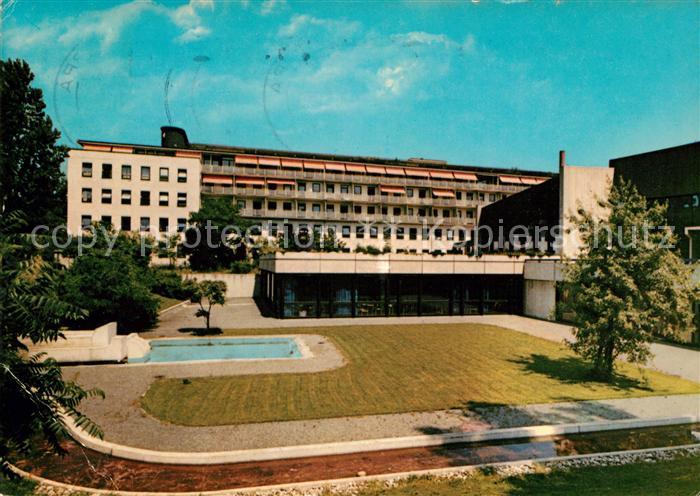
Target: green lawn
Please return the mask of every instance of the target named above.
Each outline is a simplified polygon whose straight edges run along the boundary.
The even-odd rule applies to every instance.
[[[468,324],[433,325],[377,325],[291,329],[281,329],[279,333],[312,333],[328,336],[346,357],[348,364],[340,369],[312,374],[280,374],[195,378],[188,384],[176,379],[163,379],[155,381],[142,399],[142,406],[150,414],[165,421],[187,425],[214,425],[433,410],[464,407],[474,404],[516,404],[700,392],[700,384],[654,372],[640,370],[627,364],[620,365],[621,376],[611,385],[587,380],[587,365],[561,345],[521,333],[493,326]],[[227,335],[270,334],[270,329],[225,331]]]
[[[469,495],[488,496],[571,496],[638,496],[642,495],[695,496],[700,489],[700,457],[697,456],[655,463],[638,463],[619,466],[578,468],[570,470],[558,470],[547,473],[505,478],[494,475],[479,474],[467,479],[443,479],[424,477],[402,482],[391,488],[387,488],[380,484],[371,484],[359,490],[354,490],[346,495],[361,496],[465,496]],[[344,493],[332,493],[337,496],[345,496]]]
[[[180,303],[182,301],[177,299],[163,296],[156,294],[154,295],[158,301],[159,309],[158,307],[159,312],[164,310]]]

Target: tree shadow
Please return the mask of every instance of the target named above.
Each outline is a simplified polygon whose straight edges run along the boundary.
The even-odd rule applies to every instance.
[[[212,327],[207,329],[206,327],[186,327],[182,328],[178,328],[178,332],[185,334],[189,334],[195,336],[202,336],[219,335],[223,334],[222,328],[216,327]]]
[[[526,373],[533,373],[540,374],[565,384],[598,383],[620,391],[627,390],[651,391],[652,389],[644,380],[636,379],[616,373],[608,383],[595,378],[589,364],[582,359],[575,357],[564,357],[554,359],[542,354],[531,354],[530,356],[510,361],[521,366]]]

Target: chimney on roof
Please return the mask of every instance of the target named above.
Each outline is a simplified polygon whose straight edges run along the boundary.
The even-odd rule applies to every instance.
[[[566,166],[566,153],[564,150],[560,150],[559,155],[559,168],[562,169]]]
[[[189,148],[190,146],[185,130],[181,128],[169,126],[161,126],[161,146],[168,148]]]

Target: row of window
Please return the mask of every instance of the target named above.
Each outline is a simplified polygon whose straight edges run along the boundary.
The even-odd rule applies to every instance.
[[[121,216],[119,227],[121,231],[132,231],[132,217],[128,216]],[[142,232],[149,232],[151,229],[151,217],[140,217],[138,229]],[[170,228],[169,219],[166,217],[160,217],[158,220],[158,231],[163,233],[165,232],[169,232]],[[88,229],[93,221],[92,215],[81,215],[81,225],[82,229]],[[186,225],[186,218],[177,218],[177,232],[184,232]],[[103,222],[109,224],[113,224],[112,216],[108,215],[104,215],[99,219]]]
[[[132,205],[132,195],[131,190],[122,189],[121,192],[121,205]],[[112,189],[101,189],[101,204],[112,204]],[[151,191],[141,191],[139,204],[142,206],[150,206],[151,202]],[[92,203],[93,199],[92,188],[82,188],[82,203]],[[158,196],[158,206],[169,206],[169,192],[160,192]],[[177,192],[177,207],[187,207],[187,192]]]
[[[454,240],[465,241],[466,237],[466,231],[462,229],[458,230],[446,229],[437,228],[433,230],[427,229],[395,227],[395,235],[397,240],[418,240],[420,235],[420,239],[424,240],[428,240],[432,238],[440,240],[444,239],[449,240]],[[355,238],[366,238],[368,233],[370,239],[379,239],[380,229],[378,226],[367,226],[360,224],[354,226]],[[348,225],[341,226],[340,234],[342,238],[350,238],[353,227]],[[270,223],[269,228],[269,236],[277,236],[280,232],[280,226],[274,223]],[[392,230],[389,226],[381,230],[383,239],[391,239]],[[296,231],[300,234],[309,234],[309,226],[301,223]],[[314,225],[313,230],[317,232],[322,232],[324,226],[320,225]],[[288,224],[284,226],[290,236],[291,235],[292,225]],[[327,232],[333,232],[333,228],[329,228]]]
[[[377,196],[379,189],[375,186],[368,186],[344,184],[339,184],[339,192],[342,194],[350,194],[361,195],[366,191],[367,196]],[[463,198],[468,201],[486,201],[486,197],[485,193],[463,192],[458,190],[455,193],[456,200],[460,200]],[[415,195],[419,198],[427,198],[430,194],[430,190],[425,188],[405,188],[405,196],[411,198]],[[336,187],[335,183],[325,183],[325,193],[336,193]],[[322,191],[322,183],[315,182],[310,184],[312,192],[319,193]],[[307,191],[307,183],[303,182],[297,182],[297,191],[302,192]],[[489,202],[494,202],[501,198],[501,194],[492,193],[488,195]],[[282,186],[282,190],[287,191],[293,191],[293,186],[288,184]],[[277,190],[277,184],[267,184],[268,190]],[[252,189],[263,189],[263,185],[251,185]],[[242,183],[237,186],[243,188],[248,187]],[[387,193],[380,193],[385,195]]]
[[[112,179],[113,173],[112,168],[112,164],[103,162],[101,170],[101,179]],[[124,163],[121,167],[121,180],[132,180],[132,166]],[[170,178],[170,169],[167,167],[159,167],[158,174],[159,181],[164,182],[168,182]],[[82,162],[82,177],[93,177],[93,164],[89,162]],[[140,166],[140,179],[144,181],[151,181],[151,166]],[[187,169],[181,168],[177,168],[177,182],[182,183],[187,183]]]
[[[409,216],[417,215],[420,217],[440,216],[440,211],[443,217],[448,218],[453,215],[450,209],[439,209],[407,207],[405,210],[401,207],[394,207],[390,210],[392,215],[403,215],[404,213]],[[352,205],[352,213],[373,215],[381,213],[381,215],[389,215],[389,206],[378,207],[371,205],[364,207],[361,205]],[[254,200],[251,202],[253,210],[262,210],[263,206],[263,200]],[[278,209],[278,202],[274,201],[267,201],[267,211],[274,211]],[[341,214],[346,214],[350,213],[350,205],[346,204],[340,204],[338,209]],[[293,202],[282,202],[281,206],[283,211],[293,211]],[[314,202],[311,206],[311,212],[322,212],[322,205]],[[302,212],[307,211],[307,204],[302,202],[297,202],[297,211]],[[330,203],[325,205],[325,211],[330,213],[335,212],[336,205]],[[238,200],[237,204],[239,209],[245,209],[247,205],[247,200]],[[474,211],[466,211],[466,218],[474,218]],[[462,211],[457,211],[458,216],[461,217]]]

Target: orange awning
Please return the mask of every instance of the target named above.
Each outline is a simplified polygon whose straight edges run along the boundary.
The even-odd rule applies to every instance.
[[[431,170],[430,173],[430,177],[434,179],[446,179],[450,180],[454,179],[454,174],[450,171],[443,171]]]
[[[253,178],[240,177],[236,177],[234,181],[238,184],[252,185],[256,185],[263,186],[265,183],[263,179]]]
[[[281,159],[281,165],[283,168],[302,169],[302,164],[303,164],[302,160],[294,159],[283,159],[285,158]]]
[[[341,163],[331,162],[326,162],[325,164],[325,168],[327,171],[336,172],[345,172],[345,165]]]
[[[432,189],[432,192],[435,197],[446,198],[452,198],[456,197],[454,192],[450,190],[440,189]]]
[[[261,165],[272,166],[279,167],[280,165],[280,160],[279,158],[267,157],[259,157],[258,160],[258,164]]]
[[[386,173],[387,175],[396,176],[405,176],[404,170],[403,168],[395,167],[386,167]]]
[[[521,178],[520,178],[523,184],[529,184],[533,185],[535,184],[539,184],[547,180],[544,178],[531,178],[523,177]]]
[[[471,181],[477,181],[478,179],[476,175],[477,174],[465,172],[454,171],[453,174],[454,174],[454,178],[458,180]]]
[[[240,164],[257,165],[258,161],[257,157],[256,156],[246,155],[236,155],[235,160],[236,164]]]
[[[289,185],[294,186],[296,185],[295,181],[286,179],[268,179],[267,182],[268,184],[283,185]]]
[[[405,188],[398,186],[390,186],[380,185],[380,192],[384,193],[393,194],[405,194]]]
[[[323,162],[319,162],[309,161],[304,160],[304,169],[307,170],[323,171],[325,168],[325,166]]]
[[[202,175],[202,182],[208,184],[217,184],[232,185],[232,176],[208,175]]]
[[[522,184],[521,180],[519,177],[513,176],[499,176],[500,182],[506,184]]]
[[[348,172],[365,173],[366,171],[365,167],[364,165],[354,164],[345,164],[346,169]]]
[[[425,178],[431,177],[428,171],[423,169],[406,167],[404,170],[407,176]]]
[[[386,171],[384,167],[372,165],[366,165],[366,167],[367,173],[376,174],[386,174]]]

